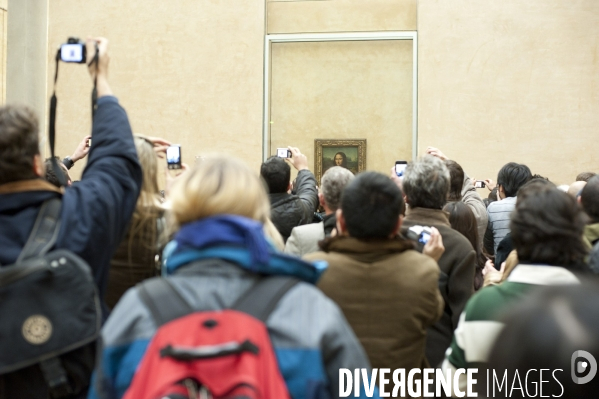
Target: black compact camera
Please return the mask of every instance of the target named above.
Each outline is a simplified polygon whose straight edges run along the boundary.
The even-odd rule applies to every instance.
[[[475,187],[476,188],[485,188],[485,182],[483,181],[477,181],[476,180],[474,188]]]
[[[418,225],[416,225],[409,228],[407,232],[407,238],[418,242],[422,244],[426,244],[429,240],[433,231],[430,229],[432,228]]]
[[[75,37],[70,37],[66,44],[62,44],[60,47],[60,60],[64,62],[73,63],[86,63],[86,43]]]

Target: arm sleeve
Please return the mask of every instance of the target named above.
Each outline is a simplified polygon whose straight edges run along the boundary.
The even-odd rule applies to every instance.
[[[284,252],[286,254],[292,255],[301,256],[300,244],[301,244],[295,228],[291,231],[291,234],[287,241],[285,245]]]
[[[142,173],[134,144],[130,125],[125,111],[119,104],[116,97],[100,97],[94,121],[92,133],[93,143],[89,153],[88,163],[83,173],[81,181],[76,183],[64,192],[61,219],[63,224],[58,239],[61,247],[69,249],[83,258],[90,266],[102,298],[106,286],[110,260],[120,241],[133,213],[141,187]]]
[[[129,289],[119,302],[103,327],[101,337],[98,341],[96,366],[90,387],[88,399],[118,399],[122,398],[132,382],[135,373],[156,330],[156,326],[149,312],[138,300],[138,295],[135,289]]]
[[[495,251],[494,250],[494,238],[492,226],[492,223],[489,219],[487,226],[484,237],[483,242],[484,246],[484,250],[490,255],[494,255]]]
[[[311,221],[314,213],[318,206],[318,195],[316,179],[311,171],[305,169],[300,171],[299,171],[296,182],[297,186],[295,190],[297,196],[300,198],[304,214],[304,220]]]
[[[466,174],[462,191],[462,201],[471,208],[477,223],[477,230],[479,237],[479,245],[482,245],[487,227],[488,223],[488,216],[485,204],[480,196],[472,184],[471,180]]]
[[[476,254],[472,248],[460,262],[455,265],[449,277],[448,284],[448,300],[451,311],[452,325],[452,329],[455,330],[458,324],[460,316],[465,308],[467,302],[474,292],[474,278]]]
[[[365,352],[341,311],[332,301],[327,301],[330,308],[325,310],[332,317],[328,318],[330,325],[328,331],[323,340],[323,346],[321,349],[323,354],[326,370],[330,384],[332,399],[340,398],[339,383],[339,369],[344,368],[352,371],[355,369],[368,369],[370,374],[371,367],[367,356]],[[365,398],[367,397],[362,384],[361,383],[360,398]],[[370,397],[379,398],[378,389],[375,387],[374,395]],[[353,387],[351,396],[354,397]]]

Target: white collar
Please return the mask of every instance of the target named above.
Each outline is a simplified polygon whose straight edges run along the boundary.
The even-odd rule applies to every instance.
[[[506,281],[520,283],[535,285],[563,285],[580,284],[580,280],[570,271],[560,266],[536,265],[518,264],[508,277]]]

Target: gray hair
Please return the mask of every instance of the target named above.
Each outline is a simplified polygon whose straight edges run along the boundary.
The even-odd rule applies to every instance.
[[[442,209],[447,200],[447,196],[450,188],[450,174],[444,162],[435,157],[428,155],[413,162],[408,165],[405,171],[403,183],[403,188],[409,204],[411,208],[419,207],[433,209]]]
[[[345,168],[340,166],[335,166],[328,169],[324,174],[321,181],[321,190],[323,194],[325,203],[331,211],[335,211],[338,209],[342,192],[345,187],[350,181],[354,179],[354,174]]]

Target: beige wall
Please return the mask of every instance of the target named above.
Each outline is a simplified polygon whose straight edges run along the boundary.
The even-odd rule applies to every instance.
[[[24,104],[33,108],[43,121],[45,120],[46,102],[47,59],[46,55],[48,42],[47,33],[47,12],[48,0],[10,0],[10,10],[7,15],[7,31],[6,98],[7,102]],[[2,2],[7,5],[6,1]]]
[[[105,36],[110,40],[110,82],[115,94],[128,112],[134,132],[155,136],[162,136],[182,145],[183,161],[192,164],[196,155],[217,151],[241,157],[257,170],[261,161],[263,47],[265,6],[261,1],[223,2],[206,1],[118,0],[91,2],[75,0],[51,0],[49,10],[49,48],[53,49],[73,34],[83,38],[90,34]],[[57,127],[58,136],[57,153],[63,156],[71,153],[82,137],[90,132],[90,102],[91,82],[84,66],[61,64],[58,89],[59,107]],[[51,76],[54,72],[52,51],[48,56],[48,87],[51,87]],[[83,165],[75,165],[75,177],[80,173]]]
[[[298,0],[267,0],[267,30],[269,34],[278,33],[336,32],[416,30],[416,0],[329,0],[322,1]]]
[[[495,178],[498,168],[509,160],[527,162],[535,172],[548,176],[559,183],[568,182],[581,170],[599,170],[598,160],[587,148],[597,137],[598,111],[599,47],[599,3],[587,0],[507,0],[502,2],[462,0],[368,0],[300,1],[219,2],[139,0],[91,2],[72,0],[52,0],[46,10],[47,1],[11,0],[8,29],[7,100],[25,100],[44,113],[54,67],[51,52],[70,35],[100,34],[111,39],[111,81],[114,90],[129,113],[135,132],[165,136],[183,145],[184,161],[194,161],[192,156],[209,151],[223,151],[240,156],[256,169],[261,161],[263,81],[263,39],[265,33],[419,30],[419,147],[421,152],[429,145],[437,146],[462,164],[471,176]],[[83,66],[62,65],[59,82],[58,154],[70,154],[82,136],[89,132],[89,93],[92,87]],[[42,42],[49,50],[42,65],[35,63]],[[43,21],[49,21],[47,40]],[[11,62],[11,54],[17,54],[21,59]],[[36,76],[44,76],[41,86]]]
[[[594,147],[599,135],[599,1],[531,0],[478,1],[466,0],[420,0],[418,4],[419,60],[419,148],[423,151],[428,145],[439,146],[446,154],[462,164],[467,173],[478,178],[496,178],[498,169],[508,161],[525,162],[536,173],[546,176],[558,183],[571,183],[578,172],[589,170],[599,172],[599,157]]]
[[[7,47],[8,21],[7,4],[7,0],[0,0],[0,104],[4,104],[6,100],[6,75],[7,53]]]

